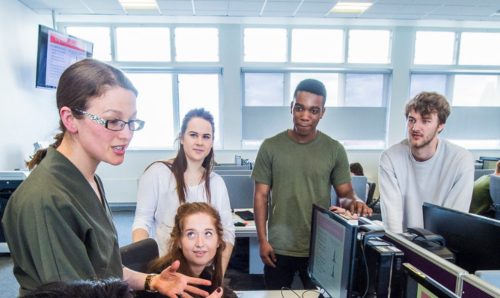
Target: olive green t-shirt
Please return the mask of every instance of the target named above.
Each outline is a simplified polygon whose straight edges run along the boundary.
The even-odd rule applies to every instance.
[[[351,181],[347,156],[344,148],[339,142],[318,131],[316,138],[311,142],[304,144],[296,143],[285,131],[264,141],[259,150],[251,177],[257,182],[269,185],[271,189],[271,193],[268,224],[268,239],[276,254],[298,257],[308,257],[309,249],[312,209],[312,204],[314,203],[326,208],[330,205],[331,191],[331,186],[347,183]]]
[[[473,191],[471,204],[469,212],[471,213],[483,215],[489,211],[492,204],[492,200],[490,194],[490,175],[483,175],[474,182],[474,186]]]

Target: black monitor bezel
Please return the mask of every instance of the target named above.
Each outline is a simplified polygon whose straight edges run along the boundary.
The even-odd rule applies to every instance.
[[[456,210],[428,203],[423,203],[423,211],[424,227],[436,234],[443,236],[446,242],[446,247],[455,254],[456,261],[456,265],[472,273],[478,270],[496,270],[500,269],[500,255],[498,252],[500,249],[500,221],[479,215],[461,212]],[[490,229],[488,236],[482,235],[486,229]]]
[[[337,223],[341,224],[345,228],[344,247],[344,252],[348,251],[349,255],[348,257],[345,253],[342,262],[343,268],[347,260],[347,272],[344,268],[342,271],[343,273],[341,283],[341,297],[348,297],[352,292],[352,282],[354,274],[355,260],[356,253],[358,225],[352,223],[348,220],[337,214],[316,204],[313,204],[312,213],[310,247],[308,273],[314,284],[323,289],[330,297],[334,297],[321,283],[314,275],[314,254],[313,254],[315,245],[314,241],[316,234],[316,218],[318,213],[324,214]]]

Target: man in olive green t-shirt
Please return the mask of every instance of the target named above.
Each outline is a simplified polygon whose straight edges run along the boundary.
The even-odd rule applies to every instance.
[[[258,152],[252,176],[255,181],[254,202],[255,220],[260,248],[261,259],[265,265],[264,274],[267,289],[278,289],[291,286],[295,272],[298,272],[305,289],[314,287],[307,274],[312,206],[313,202],[327,209],[330,205],[330,191],[332,184],[338,196],[347,198],[344,207],[358,214],[365,215],[371,214],[371,209],[358,199],[352,189],[348,159],[343,146],[337,141],[320,132],[316,128],[325,111],[326,90],[323,84],[316,80],[308,79],[299,83],[294,93],[294,99],[291,104],[291,112],[293,116],[293,129],[285,131],[264,141]]]

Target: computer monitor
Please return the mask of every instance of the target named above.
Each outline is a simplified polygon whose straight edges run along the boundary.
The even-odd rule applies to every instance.
[[[482,162],[482,169],[494,169],[496,168],[496,164],[500,159],[500,157],[486,157],[482,156],[478,159]]]
[[[232,209],[253,208],[253,203],[254,183],[249,173],[246,175],[221,175],[224,181],[227,188],[231,206]]]
[[[347,220],[341,216],[319,206],[313,205],[310,246],[309,274],[313,282],[319,287],[323,289],[331,298],[348,297],[352,291],[352,279],[354,272],[354,263],[356,248],[357,222]]]
[[[456,294],[444,286],[440,284],[431,277],[418,269],[414,266],[408,263],[403,263],[403,267],[405,274],[406,281],[405,284],[405,298],[410,298],[437,297],[441,298],[445,297],[452,298],[459,298]]]
[[[428,203],[424,203],[423,208],[424,228],[444,237],[446,243],[446,247],[455,254],[456,264],[460,267],[472,273],[478,270],[500,270],[500,221],[482,216],[458,211],[451,209],[434,205]]]

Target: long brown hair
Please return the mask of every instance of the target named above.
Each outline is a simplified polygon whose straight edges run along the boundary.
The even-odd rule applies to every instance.
[[[178,272],[189,276],[193,276],[193,272],[191,270],[185,257],[182,252],[181,245],[181,240],[186,218],[191,215],[201,213],[206,214],[212,218],[218,238],[219,243],[212,264],[213,271],[211,275],[211,285],[212,291],[222,285],[223,276],[222,253],[225,249],[226,245],[223,239],[223,229],[219,213],[209,204],[201,202],[197,202],[193,203],[186,203],[179,206],[174,222],[174,226],[170,235],[170,239],[168,245],[168,251],[166,255],[155,260],[151,263],[150,272],[160,272],[171,264],[174,260],[180,260],[180,267]]]
[[[194,118],[200,118],[210,122],[212,129],[212,136],[214,136],[214,119],[211,113],[202,108],[198,109],[193,109],[188,112],[183,119],[180,133],[178,137],[179,143],[179,148],[176,156],[172,162],[164,162],[171,170],[176,180],[176,188],[180,204],[186,203],[186,192],[187,188],[184,177],[184,174],[187,168],[187,160],[183,145],[181,144],[180,140],[186,132],[189,121]],[[207,194],[207,199],[209,203],[211,202],[210,179],[210,175],[213,168],[214,160],[214,156],[213,145],[210,151],[203,161],[202,165],[205,170],[202,178],[205,182],[205,190]]]
[[[137,96],[138,92],[129,79],[125,76],[123,72],[112,66],[96,60],[90,59],[84,59],[69,66],[62,74],[59,80],[56,94],[56,98],[58,111],[63,107],[68,107],[72,110],[86,110],[88,101],[95,97],[99,97],[112,87],[121,87],[132,92]],[[29,169],[33,169],[45,157],[47,149],[39,149],[27,164]],[[60,119],[59,124],[60,132],[54,137],[55,141],[51,146],[57,148],[61,143],[65,133],[67,130]],[[84,116],[75,113],[73,117],[80,118]]]

